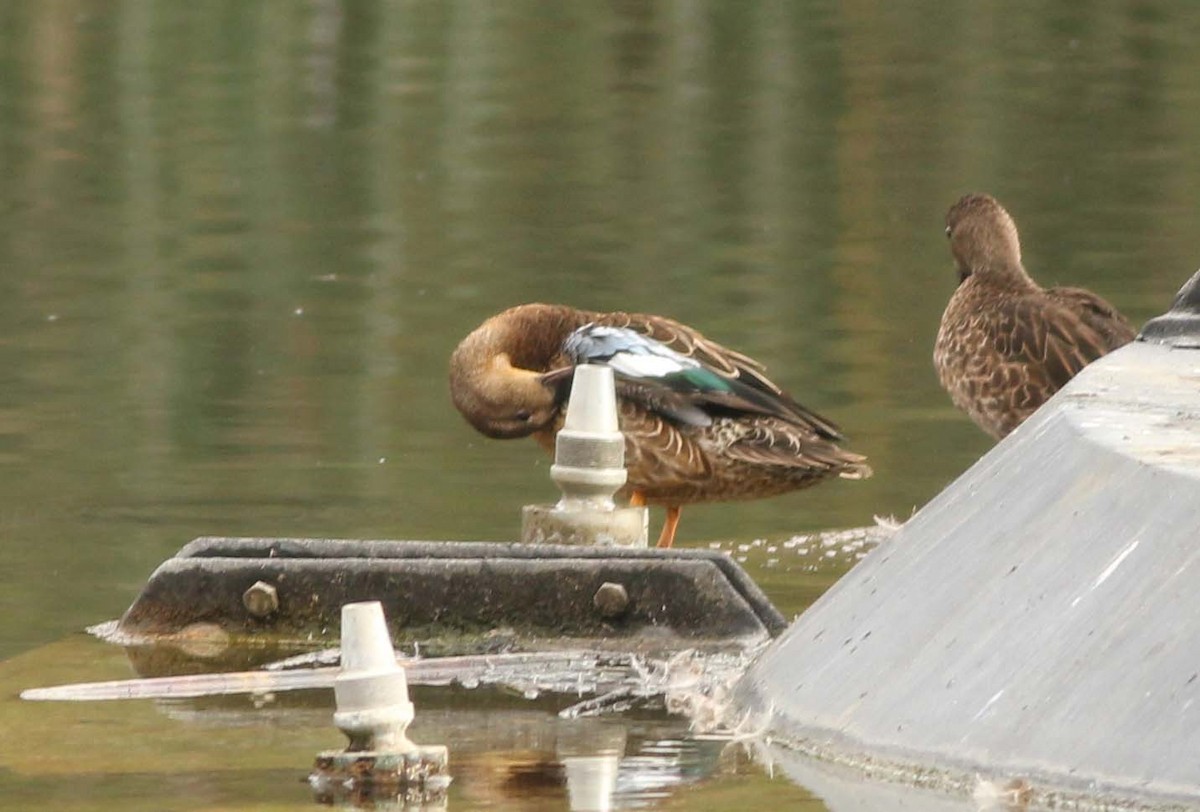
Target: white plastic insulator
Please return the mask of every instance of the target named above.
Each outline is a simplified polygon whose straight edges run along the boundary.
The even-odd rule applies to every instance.
[[[576,367],[564,425],[564,429],[576,434],[606,437],[620,434],[615,396],[615,387],[613,371],[610,367],[584,364]]]
[[[405,670],[397,664],[381,604],[373,601],[343,605],[342,611],[341,642],[341,672],[335,679],[334,686],[336,702],[335,725],[350,738],[350,750],[405,752],[416,747],[404,735],[414,716],[414,707],[409,700]]]
[[[551,469],[551,476],[564,495],[558,507],[569,510],[583,508],[613,510],[613,496],[625,483],[627,475],[624,466],[624,439],[619,427],[613,370],[608,367],[593,365],[578,365],[575,370],[564,426],[557,435],[555,462]]]

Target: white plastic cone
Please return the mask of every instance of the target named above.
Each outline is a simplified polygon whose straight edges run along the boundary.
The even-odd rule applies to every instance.
[[[613,370],[607,366],[581,365],[576,367],[563,430],[590,435],[606,435],[619,434],[619,428],[616,404]]]

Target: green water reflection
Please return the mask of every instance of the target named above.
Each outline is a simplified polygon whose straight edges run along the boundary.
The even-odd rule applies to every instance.
[[[804,402],[837,418],[878,475],[764,502],[686,510],[680,543],[767,538],[870,522],[873,514],[909,515],[989,447],[989,441],[949,405],[930,368],[931,341],[953,282],[940,219],[964,190],[989,190],[1009,205],[1021,226],[1028,267],[1041,281],[1091,285],[1139,321],[1161,310],[1194,267],[1200,180],[1200,8],[1188,2],[999,3],[755,2],[474,2],[467,0],[155,3],[150,0],[21,0],[0,4],[0,546],[0,657],[11,657],[122,611],[155,564],[197,534],[490,539],[512,537],[521,503],[550,499],[546,460],[532,444],[486,442],[456,417],[446,394],[444,363],[456,340],[493,311],[528,299],[670,314],[760,358]],[[753,566],[785,613],[800,611],[815,589]]]

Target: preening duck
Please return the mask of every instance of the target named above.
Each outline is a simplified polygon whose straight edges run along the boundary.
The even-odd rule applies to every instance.
[[[1086,365],[1135,338],[1133,326],[1108,302],[1089,290],[1073,287],[1041,288],[1023,267],[1017,226],[1007,211],[992,196],[972,193],[955,202],[946,215],[946,232],[960,281],[945,310],[935,344],[934,363],[941,383],[955,404],[986,432],[999,440],[1017,427]]]
[[[832,422],[799,404],[765,376],[763,366],[752,358],[711,341],[692,328],[660,315],[592,312],[555,304],[524,304],[494,315],[463,339],[450,358],[450,390],[454,404],[472,426],[491,438],[533,437],[549,451],[562,424],[573,367],[580,363],[606,364],[614,370],[621,428],[626,440],[627,483],[623,492],[633,504],[663,505],[668,511],[658,546],[672,545],[683,504],[761,498],[808,487],[829,477],[864,478],[872,473],[864,457],[838,447],[843,436]]]

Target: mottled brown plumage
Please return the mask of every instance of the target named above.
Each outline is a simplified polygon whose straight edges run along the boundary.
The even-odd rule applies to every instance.
[[[1041,288],[1023,268],[1017,227],[1008,212],[991,196],[976,194],[963,197],[946,214],[946,229],[960,282],[944,313],[935,346],[934,362],[941,382],[957,407],[965,411],[980,427],[999,440],[1018,426],[1087,364],[1133,339],[1136,331],[1112,305],[1091,291],[1069,287]]]
[[[628,328],[696,361],[750,398],[716,388],[704,392],[673,390],[655,378],[616,377],[620,423],[625,436],[628,479],[624,492],[634,502],[667,506],[668,518],[659,546],[670,546],[681,505],[697,502],[760,498],[806,487],[830,476],[861,478],[871,474],[864,457],[837,447],[842,436],[834,424],[800,405],[767,378],[759,362],[709,340],[691,328],[663,316],[583,311],[560,305],[526,303],[489,318],[458,345],[450,360],[450,391],[456,407],[477,430],[495,439],[533,436],[549,451],[564,419],[567,374],[573,362],[563,351],[564,341],[576,330],[589,324]],[[686,413],[704,412],[700,421],[686,419]]]

